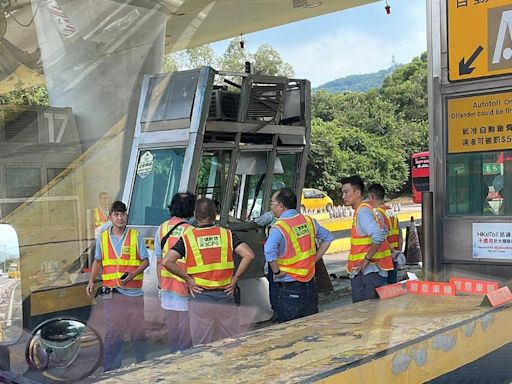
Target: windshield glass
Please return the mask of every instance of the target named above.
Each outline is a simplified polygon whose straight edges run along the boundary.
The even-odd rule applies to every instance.
[[[140,152],[136,173],[134,190],[130,206],[129,224],[148,225],[160,225],[168,216],[168,206],[173,196],[178,190],[183,164],[185,149],[159,149],[157,150],[145,150]]]

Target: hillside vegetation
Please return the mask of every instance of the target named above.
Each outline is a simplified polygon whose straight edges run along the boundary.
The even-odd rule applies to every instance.
[[[389,68],[373,73],[354,75],[347,76],[330,81],[315,88],[313,88],[313,92],[323,90],[332,93],[337,93],[346,91],[357,92],[366,92],[372,89],[376,89],[381,87],[385,78],[393,73],[402,64],[395,64]]]
[[[305,185],[317,187],[327,192],[337,203],[341,203],[340,182],[343,177],[355,174],[360,175],[367,185],[374,183],[381,183],[389,194],[400,192],[409,180],[409,160],[412,153],[428,149],[427,61],[425,53],[395,70],[385,78],[381,87],[367,92],[330,93],[324,90],[317,91],[312,98],[312,140]]]

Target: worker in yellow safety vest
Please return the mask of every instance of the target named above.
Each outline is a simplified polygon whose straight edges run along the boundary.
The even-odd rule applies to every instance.
[[[196,228],[184,232],[182,236],[167,253],[162,264],[168,271],[184,279],[187,283],[190,294],[188,306],[189,311],[190,329],[193,345],[209,343],[224,338],[233,336],[239,332],[239,320],[234,298],[237,282],[249,266],[255,256],[252,250],[234,234],[230,230],[215,225],[216,207],[213,200],[204,197],[198,199],[195,204],[195,218],[197,222]],[[233,258],[234,252],[242,258],[236,271]],[[179,258],[183,258],[186,269],[182,269],[178,264]]]
[[[160,296],[161,308],[164,310],[168,333],[168,340],[171,353],[192,347],[188,313],[188,300],[189,294],[188,287],[184,279],[171,273],[162,266],[162,258],[176,243],[183,235],[187,231],[192,229],[193,227],[189,225],[189,220],[193,217],[196,198],[190,191],[185,193],[176,193],[173,197],[169,206],[170,219],[161,224],[155,236],[154,253],[157,260],[157,275],[159,279]],[[183,259],[178,259],[177,264],[181,269],[185,271],[186,267]]]
[[[402,267],[405,262],[405,258],[402,253],[403,245],[403,238],[399,223],[399,219],[394,213],[391,207],[390,207],[384,203],[385,194],[385,190],[383,186],[379,184],[374,184],[368,187],[368,200],[377,212],[379,220],[381,220],[387,231],[387,240],[391,248],[394,270],[388,271],[387,282],[388,284],[392,284],[396,283],[398,279],[397,272],[399,267]]]
[[[332,234],[311,218],[300,214],[297,210],[297,198],[293,190],[289,188],[281,188],[273,194],[270,204],[271,211],[277,220],[270,232],[264,247],[265,257],[273,274],[273,279],[276,283],[278,288],[277,299],[277,321],[283,322],[313,314],[318,312],[318,295],[315,280],[315,263],[323,257],[333,239]]]
[[[91,298],[94,294],[94,285],[101,268],[103,287],[96,293],[101,295],[103,306],[103,315],[106,325],[105,344],[103,360],[104,370],[107,371],[121,367],[121,360],[123,339],[126,332],[130,336],[136,360],[141,361],[145,360],[146,354],[144,307],[144,300],[142,288],[144,271],[149,265],[148,253],[142,237],[138,231],[127,228],[127,207],[122,201],[115,201],[111,207],[109,216],[112,226],[97,238],[95,258],[91,268],[91,275],[86,290]]]
[[[109,209],[111,202],[109,194],[105,192],[101,192],[99,195],[99,205],[93,209],[94,221],[94,227],[97,228],[104,224],[108,221]]]
[[[393,270],[393,264],[391,254],[391,249],[387,240],[387,230],[381,226],[372,205],[364,199],[364,183],[358,175],[342,178],[343,203],[354,208],[354,214],[351,231],[351,247],[346,268],[351,278],[352,296],[352,302],[356,302],[379,297],[375,288],[385,285],[388,271]]]

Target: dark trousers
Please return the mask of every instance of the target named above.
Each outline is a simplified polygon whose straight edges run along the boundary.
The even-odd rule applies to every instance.
[[[357,275],[351,280],[352,294],[352,299],[353,303],[354,303],[370,299],[375,299],[379,297],[376,291],[376,288],[386,285],[386,278],[381,276],[377,272],[373,272],[366,275],[361,273]]]
[[[202,293],[195,293],[195,297],[189,296],[189,307],[190,331],[193,345],[205,344],[225,338],[237,335],[240,331],[238,312],[238,308],[235,303],[233,296],[228,296],[222,289],[216,290],[209,290],[205,289]]]
[[[181,311],[165,310],[165,319],[168,331],[168,341],[171,353],[172,353],[190,348],[192,345],[190,330],[188,311]]]
[[[397,271],[398,270],[394,269],[390,271],[388,271],[387,282],[387,284],[393,284],[398,282],[398,278]]]
[[[297,282],[283,283],[278,283],[277,311],[278,321],[283,322],[299,318],[313,314],[318,313],[318,294],[314,278],[306,283]]]
[[[122,350],[124,335],[128,334],[132,344],[132,348],[137,362],[145,361],[146,355],[146,351],[147,347],[146,342],[144,312],[144,300],[143,296],[130,297],[116,292],[112,294],[111,298],[104,298],[103,303],[103,314],[106,327],[104,355],[103,358],[104,371],[116,369],[121,367],[122,359]]]

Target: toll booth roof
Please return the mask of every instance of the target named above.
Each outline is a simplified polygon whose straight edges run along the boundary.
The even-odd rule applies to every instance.
[[[95,378],[93,382],[106,383],[154,383],[169,378],[181,383],[193,382],[252,383],[268,382],[277,383],[319,382],[423,382],[455,369],[509,342],[512,337],[507,331],[512,317],[512,308],[492,309],[480,306],[483,297],[469,296],[437,297],[413,295],[407,295],[383,301],[373,300],[334,309],[301,319],[256,330],[234,339],[227,339],[124,368]]]

